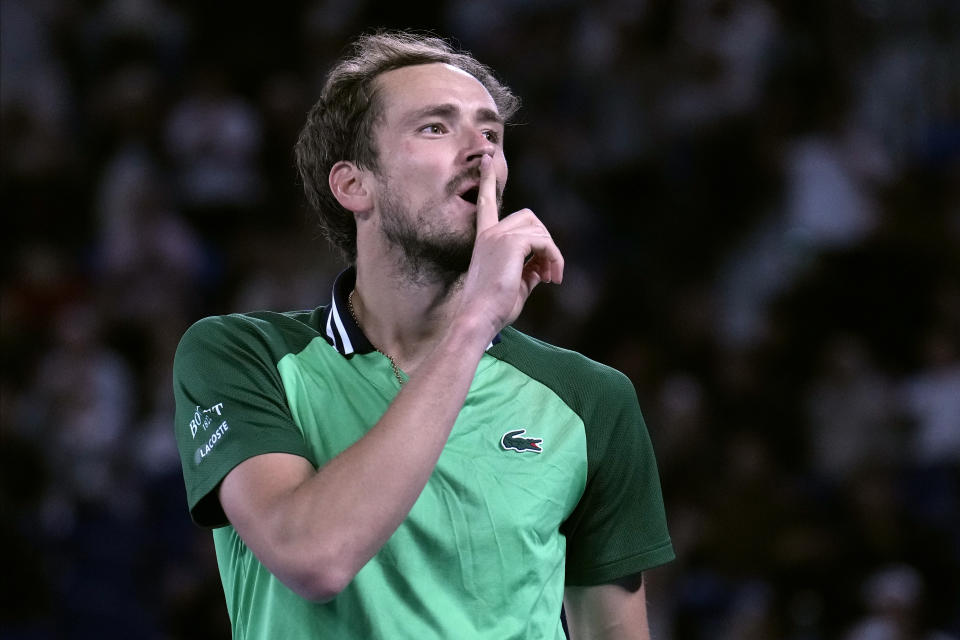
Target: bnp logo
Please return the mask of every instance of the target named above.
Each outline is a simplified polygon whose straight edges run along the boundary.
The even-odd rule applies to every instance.
[[[543,440],[540,438],[524,437],[526,429],[520,429],[507,432],[502,437],[500,443],[504,450],[513,450],[519,452],[529,452],[541,453],[542,451],[540,444]]]

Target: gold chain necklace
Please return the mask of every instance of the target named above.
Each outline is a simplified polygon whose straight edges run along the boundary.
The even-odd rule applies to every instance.
[[[394,358],[371,343],[375,350],[389,360],[393,370],[393,372],[400,385],[405,384],[399,367]],[[358,328],[362,329],[362,328],[355,312],[353,300],[355,289],[352,289],[348,297],[348,309],[350,314]]]

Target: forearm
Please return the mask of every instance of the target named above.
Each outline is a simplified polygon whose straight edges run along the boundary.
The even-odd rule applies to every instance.
[[[241,536],[267,568],[300,594],[318,600],[328,599],[340,591],[393,534],[417,500],[433,470],[466,397],[478,363],[490,338],[469,319],[455,323],[406,383],[382,417],[365,436],[313,474],[298,482],[288,482],[289,489],[263,492],[269,498],[259,503],[250,499],[249,487],[231,486],[234,480],[243,481],[243,474],[228,476],[221,491],[221,502]],[[257,472],[258,482],[271,482]]]
[[[342,558],[351,574],[360,569],[381,547],[405,518],[422,491],[433,470],[466,397],[485,345],[459,329],[442,341],[404,386],[386,412],[368,434],[324,467],[298,491],[299,502],[294,512],[294,518],[311,530],[310,540],[325,540],[333,558]]]
[[[565,591],[564,604],[571,640],[651,640],[647,615],[645,587],[641,575],[637,574],[638,585],[630,584],[626,587],[622,583],[600,585],[589,587],[567,587]]]

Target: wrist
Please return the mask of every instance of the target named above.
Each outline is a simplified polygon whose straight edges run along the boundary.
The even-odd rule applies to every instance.
[[[480,320],[472,314],[460,314],[452,321],[443,342],[456,353],[463,354],[476,352],[481,356],[496,334],[496,329],[489,324]]]

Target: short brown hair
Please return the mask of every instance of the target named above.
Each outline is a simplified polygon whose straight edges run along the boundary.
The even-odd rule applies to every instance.
[[[403,31],[383,31],[361,36],[353,43],[351,53],[335,65],[328,75],[319,99],[310,110],[295,147],[296,162],[308,202],[317,211],[322,232],[350,264],[356,260],[356,226],[352,213],[344,209],[330,191],[328,177],[333,165],[342,160],[350,161],[364,168],[377,170],[377,152],[373,137],[373,127],[383,110],[374,81],[381,73],[408,66],[435,63],[446,63],[465,71],[481,82],[493,99],[502,118],[507,122],[519,107],[519,99],[504,85],[498,81],[491,70],[477,60],[468,52],[457,49],[442,39]]]

